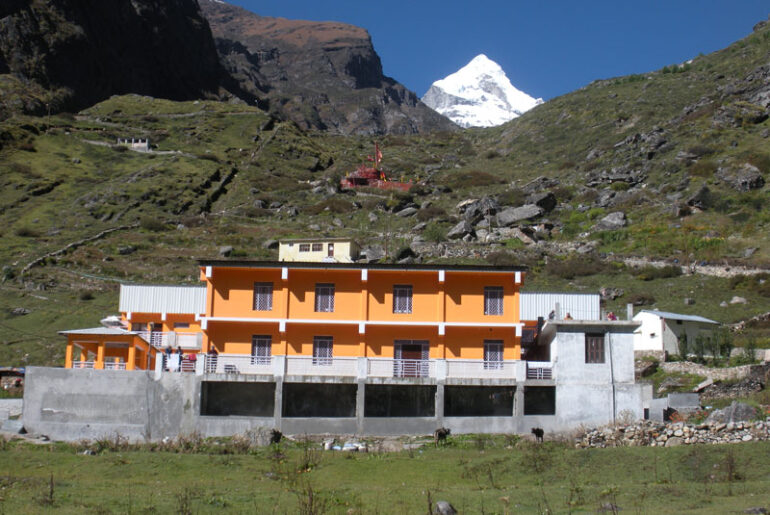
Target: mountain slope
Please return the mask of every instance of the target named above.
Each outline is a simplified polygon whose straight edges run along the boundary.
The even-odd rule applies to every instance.
[[[225,75],[220,65],[208,24],[202,16],[195,0],[115,0],[108,2],[83,2],[70,0],[41,1],[40,0],[4,2],[0,9],[0,73],[11,73],[2,82],[5,110],[21,107],[29,111],[42,113],[48,110],[76,111],[116,94],[135,93],[177,100],[184,100],[216,95]]]
[[[433,83],[422,99],[425,104],[447,117],[462,127],[487,127],[496,126],[511,120],[542,103],[542,99],[536,99],[515,88],[499,65],[481,53],[455,73]]]
[[[424,105],[415,94],[394,80],[383,75],[381,62],[365,29],[338,22],[317,22],[263,17],[227,3],[213,0],[201,0],[200,5],[212,28],[222,60],[241,85],[268,102],[273,111],[294,121],[302,127],[325,130],[345,134],[380,134],[391,133],[406,134],[454,129],[453,124]]]

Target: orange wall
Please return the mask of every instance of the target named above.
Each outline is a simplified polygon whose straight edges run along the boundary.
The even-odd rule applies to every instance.
[[[155,323],[155,331],[172,332],[170,331],[185,332],[200,332],[200,322],[196,322],[194,314],[166,314],[166,320],[162,321],[162,314],[158,313],[132,313],[130,321],[126,319],[126,314],[124,313],[121,318],[130,324],[135,323]],[[190,328],[174,328],[174,323],[188,323]]]
[[[438,321],[438,272],[415,272],[407,274],[394,271],[370,271],[368,280],[369,300],[368,320],[420,321]],[[413,293],[411,314],[393,313],[393,285],[411,285]]]
[[[445,343],[447,359],[483,359],[484,340],[502,340],[504,345],[503,349],[503,359],[507,360],[520,359],[520,346],[518,341],[515,337],[515,328],[479,328],[451,327],[446,329]]]
[[[513,273],[503,274],[458,272],[446,274],[446,321],[465,322],[517,323],[519,318],[518,307],[513,297],[518,297],[518,285],[514,284],[514,278]],[[504,296],[503,301],[503,315],[484,315],[484,290],[485,286],[499,286],[503,287]]]

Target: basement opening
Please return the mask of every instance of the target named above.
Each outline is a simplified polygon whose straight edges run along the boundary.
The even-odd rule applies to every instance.
[[[515,387],[511,386],[445,386],[444,414],[448,417],[473,417],[496,416],[513,416],[513,402]]]
[[[436,386],[410,385],[365,385],[365,396],[364,417],[435,417],[435,404]]]
[[[237,416],[274,417],[275,383],[243,382],[203,382],[201,386],[201,402],[200,415],[205,416]]]
[[[553,386],[536,387],[532,386],[524,387],[524,415],[555,415],[555,406],[556,388]]]
[[[318,418],[322,417],[329,418],[355,417],[357,384],[287,383],[283,383],[283,417],[306,418]]]

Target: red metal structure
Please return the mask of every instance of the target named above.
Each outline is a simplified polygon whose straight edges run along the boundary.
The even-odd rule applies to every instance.
[[[340,184],[342,189],[348,189],[360,187],[373,187],[383,189],[395,189],[407,191],[414,185],[410,182],[404,182],[392,181],[388,179],[384,171],[380,169],[380,163],[382,159],[382,153],[379,148],[378,144],[375,143],[375,152],[373,157],[369,155],[368,160],[374,163],[374,166],[369,166],[362,164],[353,172],[341,179]]]

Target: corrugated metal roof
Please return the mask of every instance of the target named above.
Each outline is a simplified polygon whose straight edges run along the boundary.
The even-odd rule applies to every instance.
[[[539,316],[547,319],[552,310],[556,310],[556,305],[559,304],[559,313],[562,318],[568,313],[576,320],[599,320],[601,315],[599,294],[559,293],[529,292],[523,292],[520,296],[520,320],[537,320]]]
[[[123,312],[142,313],[194,314],[205,314],[206,288],[198,286],[156,286],[134,285],[121,285],[119,304],[119,311]]]
[[[697,322],[713,324],[718,324],[720,323],[700,316],[694,315],[689,315],[666,312],[654,310],[643,310],[638,313],[649,313],[660,317],[666,319],[676,320]]]
[[[100,327],[91,328],[61,331],[57,334],[65,335],[67,334],[88,335],[102,335],[106,336],[123,335],[132,335],[137,333],[116,328]]]

